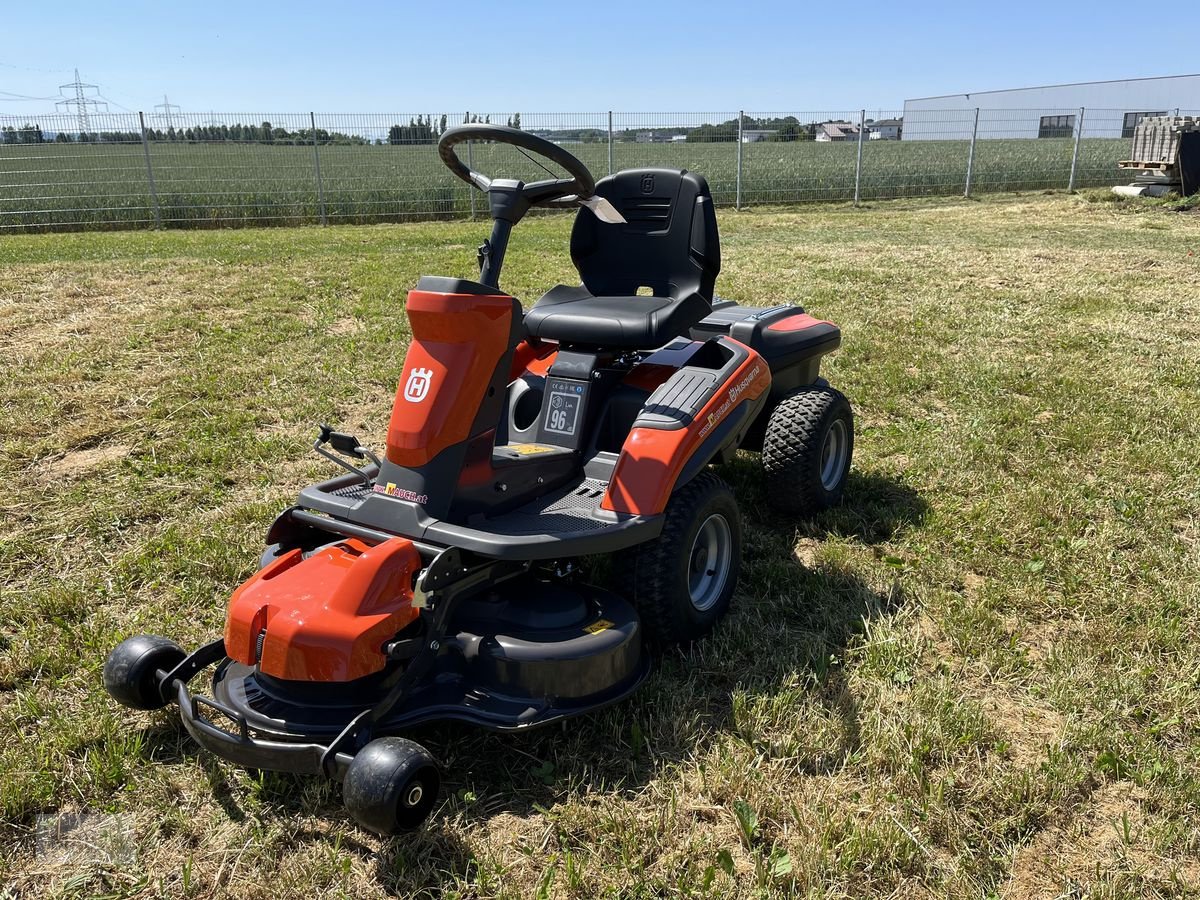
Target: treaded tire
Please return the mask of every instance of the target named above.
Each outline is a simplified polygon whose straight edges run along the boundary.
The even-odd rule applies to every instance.
[[[852,458],[854,437],[852,410],[848,400],[839,391],[827,386],[807,386],[794,391],[783,398],[771,413],[765,432],[762,455],[768,501],[780,511],[803,516],[817,513],[840,501]],[[825,454],[831,440],[841,444],[832,450],[837,459],[831,462]],[[837,430],[839,435],[831,439],[831,432]]]
[[[398,737],[383,737],[371,741],[354,756],[347,770],[343,784],[343,800],[348,812],[358,824],[378,834],[389,835],[419,828],[435,806],[440,785],[440,775],[436,761],[425,747],[409,739]]]
[[[153,635],[138,635],[126,639],[110,653],[103,668],[103,683],[108,693],[119,703],[132,709],[152,710],[164,707],[168,701],[163,697],[157,674],[158,670],[169,671],[185,659],[186,654],[178,644],[166,638]]]
[[[741,517],[733,492],[714,472],[704,471],[673,494],[666,507],[664,527],[658,539],[622,552],[614,559],[616,589],[635,604],[641,618],[647,639],[654,645],[667,645],[694,641],[707,635],[727,611],[739,576],[741,560]],[[728,558],[722,553],[719,563],[724,574],[724,581],[713,585],[699,608],[692,598],[692,579],[696,562],[697,537],[704,527],[713,527],[717,543],[728,540]],[[707,521],[715,515],[725,522],[727,533],[719,522],[706,526]],[[718,577],[706,572],[708,578]]]

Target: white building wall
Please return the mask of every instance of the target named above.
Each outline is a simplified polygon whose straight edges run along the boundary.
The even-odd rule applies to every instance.
[[[1049,115],[1077,115],[1081,106],[1084,110],[1083,137],[1121,137],[1124,113],[1129,112],[1181,111],[1187,114],[1200,113],[1200,74],[1169,77],[1059,85],[952,95],[905,100],[902,140],[968,140],[973,126],[974,108],[980,108],[979,139],[1037,138],[1041,117]]]

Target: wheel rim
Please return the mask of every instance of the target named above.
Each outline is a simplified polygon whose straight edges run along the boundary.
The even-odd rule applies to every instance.
[[[732,537],[728,521],[721,514],[713,514],[704,521],[696,535],[689,559],[689,592],[692,605],[700,612],[707,611],[716,604],[727,582],[732,554]]]
[[[410,785],[404,794],[402,802],[409,807],[416,807],[421,801],[424,795],[424,786],[418,781]]]
[[[436,770],[430,767],[424,767],[414,774],[408,784],[402,788],[395,810],[395,821],[402,831],[416,828],[425,820],[431,811],[436,800],[440,779]]]
[[[821,470],[820,474],[822,485],[826,491],[833,491],[839,486],[843,478],[849,447],[849,439],[845,421],[837,418],[831,425],[824,438],[821,453]]]

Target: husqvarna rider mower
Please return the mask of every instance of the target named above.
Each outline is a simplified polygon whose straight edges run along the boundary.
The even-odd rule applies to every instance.
[[[164,637],[132,636],[113,651],[103,669],[107,691],[126,706],[150,710],[176,701],[186,730],[204,748],[246,767],[326,776],[344,782],[344,802],[357,822],[383,834],[420,825],[435,804],[440,775],[430,752],[400,734],[417,723],[455,719],[502,731],[532,728],[620,701],[647,677],[652,648],[704,637],[728,609],[740,571],[741,527],[736,497],[709,465],[729,461],[737,449],[761,450],[770,499],[791,513],[815,512],[840,498],[854,438],[850,406],[818,376],[820,358],[840,345],[839,329],[790,305],[749,309],[713,296],[721,257],[713,202],[704,179],[689,171],[637,168],[596,181],[566,149],[522,130],[471,124],[446,131],[439,144],[440,157],[454,173],[487,194],[494,223],[479,252],[479,281],[423,276],[406,301],[412,336],[382,453],[377,454],[349,435],[322,427],[314,448],[349,471],[304,490],[270,527],[260,570],[232,593],[223,637],[189,654]],[[510,231],[533,206],[578,205],[569,248],[582,284],[554,286],[527,311],[499,286]],[[510,144],[564,170],[567,176],[526,183],[472,172],[454,152],[464,140]],[[613,591],[583,582],[578,560],[598,554],[615,554]],[[194,693],[194,676],[215,664],[211,685]]]

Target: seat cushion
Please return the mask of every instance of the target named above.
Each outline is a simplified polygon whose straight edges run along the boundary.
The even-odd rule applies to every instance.
[[[594,296],[583,286],[558,285],[540,298],[523,320],[530,336],[567,343],[627,349],[654,349],[685,333],[709,312],[710,305],[699,293],[692,293],[680,298],[644,296]]]

